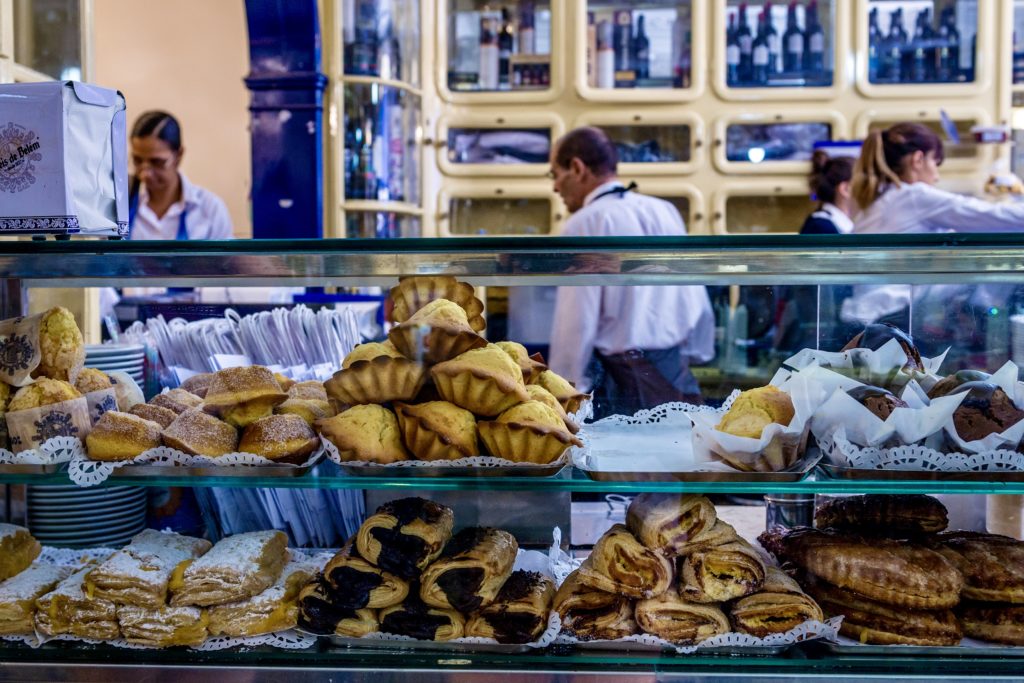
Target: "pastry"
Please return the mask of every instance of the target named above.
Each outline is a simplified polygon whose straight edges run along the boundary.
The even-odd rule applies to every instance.
[[[789,563],[835,586],[857,592],[867,599],[902,608],[925,610],[949,609],[958,603],[964,580],[959,571],[938,552],[908,542],[879,538],[864,540],[853,537],[845,537],[835,532],[804,528],[788,530],[778,528],[762,533],[758,539],[762,546],[784,563]]]
[[[684,547],[703,532],[714,527],[717,517],[714,505],[705,496],[693,494],[640,493],[630,502],[626,515],[626,524],[640,542],[650,549],[662,549],[677,556]]]
[[[208,389],[214,378],[214,373],[200,373],[187,378],[181,383],[180,388],[193,394],[201,398],[205,398]]]
[[[554,396],[559,402],[567,414],[576,414],[584,402],[590,398],[590,394],[581,393],[567,380],[550,370],[544,370],[536,375],[534,382],[542,387]]]
[[[458,281],[454,277],[445,275],[433,275],[431,276],[410,276],[400,278],[397,286],[391,288],[390,293],[393,302],[392,321],[399,323],[408,320],[411,316],[433,301],[441,299],[451,301],[463,309],[470,327],[475,331],[479,332],[486,328],[486,324],[482,316],[484,305],[475,295],[473,285]]]
[[[394,413],[382,406],[373,404],[353,406],[333,417],[318,421],[316,427],[322,437],[330,441],[337,449],[342,461],[357,461],[384,464],[411,459],[403,443],[398,421]]]
[[[742,597],[758,591],[762,586],[765,578],[766,568],[757,551],[747,541],[740,540],[689,554],[681,561],[680,594],[684,601],[700,603],[724,602]]]
[[[434,365],[429,372],[438,391],[444,399],[477,415],[488,417],[495,416],[528,399],[520,368],[508,354],[496,345],[490,344],[483,347],[469,350],[451,359]]]
[[[957,387],[956,393],[968,392],[952,416],[957,435],[966,442],[983,439],[992,434],[998,434],[1008,429],[1024,418],[1024,411],[1020,410],[1003,390],[995,385],[987,382],[968,382]]]
[[[41,319],[39,334],[40,359],[38,367],[31,373],[34,378],[44,377],[74,383],[84,365],[85,357],[84,339],[72,313],[64,307],[56,307],[48,310]]]
[[[117,616],[123,636],[130,643],[160,648],[178,646],[199,646],[206,640],[208,634],[207,627],[209,618],[206,610],[194,607],[170,607],[164,606],[154,609],[126,605],[118,607]]]
[[[306,400],[327,401],[328,397],[323,383],[315,380],[309,380],[307,381],[297,382],[290,387],[286,392],[289,398]]]
[[[148,404],[168,409],[179,415],[192,408],[200,408],[203,404],[203,399],[181,388],[175,388],[154,396]]]
[[[795,415],[793,404],[788,394],[771,385],[742,392],[736,399],[715,428],[720,431],[737,436],[760,439],[764,428],[773,423],[788,426]]]
[[[677,644],[696,644],[715,636],[730,632],[730,624],[724,613],[715,605],[692,603],[670,590],[657,597],[637,601],[635,608],[635,619],[640,628],[646,632]]]
[[[676,554],[682,558],[696,552],[706,550],[729,543],[742,540],[731,525],[721,519],[717,519],[710,529],[706,528],[699,533],[690,540],[684,543],[677,544]]]
[[[117,462],[131,460],[150,449],[161,446],[161,425],[129,413],[108,411],[101,416],[85,439],[89,460]]]
[[[316,576],[316,565],[310,562],[293,560],[286,565],[277,581],[264,591],[247,600],[215,606],[208,609],[209,623],[207,627],[211,636],[246,637],[287,630],[295,627],[298,622],[298,597],[300,590]]]
[[[965,636],[981,640],[1019,646],[1024,646],[1024,606],[995,603],[969,602],[964,601],[957,609],[956,613]]]
[[[456,304],[445,299],[438,299],[427,304],[406,320],[392,328],[387,336],[397,350],[408,359],[427,364],[442,362],[455,357],[469,350],[485,346],[487,341],[470,327],[465,311]]]
[[[139,403],[128,409],[128,413],[160,425],[161,429],[166,429],[177,418],[177,414],[173,411],[167,408],[149,404]]]
[[[858,348],[877,350],[892,339],[896,339],[906,356],[906,362],[902,368],[906,371],[924,371],[922,360],[921,356],[911,336],[894,325],[887,323],[874,323],[866,326],[864,330],[853,338],[840,350],[845,351]]]
[[[398,604],[405,599],[409,591],[409,585],[407,581],[379,568],[360,557],[355,548],[354,536],[332,558],[323,569],[323,580],[329,593],[331,603],[338,607],[357,609],[362,608],[378,609]]]
[[[175,579],[170,586],[172,594],[170,604],[174,606],[192,605],[203,606],[217,605],[248,599],[267,589],[277,581],[284,566],[288,561],[287,537],[282,531],[258,531],[239,534],[222,539],[208,552],[175,573]]]
[[[362,558],[386,571],[405,579],[414,579],[433,561],[440,555],[445,545],[451,537],[454,518],[451,508],[420,498],[405,498],[389,502],[381,506],[360,527],[356,540],[357,551]]]
[[[177,581],[188,562],[206,553],[212,547],[208,540],[148,529],[136,535],[129,544],[112,555],[89,573],[86,580],[88,594],[120,605],[132,605],[154,609],[166,604],[172,579]]]
[[[644,547],[623,524],[615,524],[596,543],[591,554],[579,568],[579,580],[594,589],[617,593],[633,598],[648,598],[660,595],[670,588],[674,573],[672,562],[662,552]]]
[[[465,636],[492,638],[501,643],[523,644],[536,641],[546,629],[555,593],[554,581],[540,573],[516,570],[510,576],[492,603],[472,616],[466,624]]]
[[[340,405],[351,405],[397,401],[411,401],[417,395],[427,378],[427,369],[423,364],[406,358],[389,342],[360,344],[343,360],[342,368],[324,383],[326,393]]]
[[[113,383],[108,375],[100,370],[92,368],[84,368],[80,372],[74,384],[75,388],[82,394],[113,388]]]
[[[419,586],[413,585],[406,599],[401,604],[379,610],[380,632],[407,636],[420,640],[446,641],[462,637],[465,629],[465,618],[455,610],[430,607],[419,599]]]
[[[36,600],[52,590],[60,582],[69,577],[73,569],[50,564],[36,563],[14,577],[0,583],[0,635],[30,635],[34,633],[34,618],[36,611]]]
[[[115,603],[95,596],[89,596],[85,589],[85,580],[92,567],[85,567],[62,581],[50,592],[37,599],[35,619],[36,629],[48,637],[67,634],[83,638],[102,640],[116,639],[120,634]]]
[[[255,454],[276,462],[298,465],[305,463],[320,447],[320,442],[315,432],[301,417],[294,415],[269,415],[253,422],[244,428],[238,447],[240,452]]]
[[[81,393],[66,381],[41,377],[32,383],[17,390],[10,401],[7,412],[13,412],[32,409],[55,404],[81,397]]]
[[[960,571],[964,579],[962,597],[967,600],[1024,604],[1024,543],[1008,537],[990,534],[962,531],[941,533],[935,539],[936,549]]]
[[[492,603],[502,587],[511,574],[518,550],[516,538],[506,531],[491,528],[469,527],[455,534],[445,547],[438,559],[428,566],[421,576],[420,598],[429,606],[444,609],[454,609],[465,614],[472,613]]]
[[[267,368],[259,366],[225,368],[217,372],[210,384],[204,402],[204,410],[219,417],[232,426],[243,428],[261,418],[272,414],[274,407],[284,402],[289,397],[282,390],[274,376]]]
[[[582,442],[567,429],[565,420],[553,409],[538,401],[525,401],[507,410],[492,421],[482,421],[477,424],[481,438],[491,455],[513,461],[546,464],[556,461],[572,445],[582,447]]]
[[[735,601],[729,608],[729,615],[734,631],[762,638],[775,633],[784,633],[809,620],[824,621],[824,615],[817,603],[805,593],[796,582],[777,567],[769,566],[766,571],[766,577],[764,583],[759,591]]]
[[[190,409],[177,417],[174,422],[162,432],[162,441],[166,446],[188,454],[215,457],[235,452],[238,447],[238,432],[234,427],[198,409]]]
[[[961,370],[949,375],[936,383],[927,393],[928,397],[932,399],[952,394],[958,393],[960,386],[966,383],[973,382],[986,382],[990,380],[991,376],[989,373],[977,370]]]
[[[936,498],[924,495],[906,495],[871,494],[833,498],[819,505],[815,511],[815,527],[823,529],[833,529],[857,534],[901,538],[937,533],[944,530],[948,523],[947,510]]]
[[[273,372],[273,377],[281,391],[286,392],[296,383],[293,379],[279,372]]]
[[[41,546],[26,528],[6,523],[0,523],[0,581],[7,579],[18,574],[31,565],[41,552]]]
[[[866,408],[879,419],[886,420],[896,408],[907,408],[908,404],[887,390],[882,388],[865,385],[861,385],[847,391],[848,395]]]
[[[453,460],[480,455],[477,423],[472,413],[445,401],[433,401],[414,405],[399,403],[395,403],[395,410],[405,445],[419,460]]]
[[[319,420],[326,419],[336,414],[329,401],[310,400],[290,398],[274,408],[274,415],[296,415],[312,427]]]
[[[580,580],[579,569],[569,574],[556,593],[552,607],[559,614],[562,624],[562,631],[581,640],[613,640],[635,634],[639,631],[634,615],[634,602],[622,595],[593,589]]]
[[[562,419],[565,426],[571,434],[577,434],[580,428],[579,425],[568,416],[561,404],[550,392],[539,385],[535,384],[527,384],[526,389],[528,400],[537,401],[551,408]]]
[[[548,367],[542,362],[530,356],[527,350],[523,345],[513,341],[499,341],[494,344],[509,355],[517,364],[520,368],[522,373],[524,382],[529,384],[543,371]]]
[[[298,626],[304,630],[315,634],[336,635],[353,638],[358,638],[379,631],[378,611],[373,609],[340,607],[334,604],[328,594],[328,588],[321,580],[314,580],[301,590],[298,597]]]

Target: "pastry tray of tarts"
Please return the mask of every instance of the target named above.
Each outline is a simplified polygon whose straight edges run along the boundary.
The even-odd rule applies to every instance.
[[[852,639],[840,636],[838,641],[821,640],[816,644],[832,654],[840,655],[897,656],[958,657],[968,656],[975,657],[1024,657],[1024,647],[1000,644],[965,638],[957,645],[904,645],[862,644]]]
[[[983,471],[905,470],[889,469],[869,469],[848,467],[823,461],[818,466],[822,473],[832,479],[903,481],[947,481],[1024,482],[1024,471],[1001,470]]]
[[[592,480],[606,482],[699,482],[704,483],[727,482],[759,482],[772,483],[801,481],[813,470],[820,460],[820,454],[808,454],[789,468],[775,472],[749,472],[738,470],[729,471],[717,470],[651,471],[604,471],[585,468],[576,463],[577,468]]]

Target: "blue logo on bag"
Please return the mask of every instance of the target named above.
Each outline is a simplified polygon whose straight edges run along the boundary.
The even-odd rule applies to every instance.
[[[114,398],[108,395],[98,402],[93,407],[93,422],[98,421],[107,411],[116,410],[117,406]]]
[[[41,145],[35,132],[10,121],[6,126],[0,129],[0,192],[15,193],[26,190],[36,182],[34,162],[42,161]]]
[[[27,369],[33,357],[33,348],[26,335],[13,334],[0,341],[0,370],[9,375],[13,375],[20,371]]]
[[[36,429],[35,440],[39,443],[44,443],[51,438],[63,436],[73,436],[77,435],[79,430],[73,423],[72,416],[66,413],[61,413],[53,412],[48,414],[39,421],[33,422]]]

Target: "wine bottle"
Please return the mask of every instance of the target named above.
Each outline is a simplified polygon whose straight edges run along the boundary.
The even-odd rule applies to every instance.
[[[947,57],[947,66],[950,81],[958,81],[962,80],[962,71],[960,65],[961,39],[961,35],[956,24],[955,10],[949,6],[946,10],[947,41],[949,45],[949,49]]]
[[[499,53],[496,34],[493,28],[493,21],[488,18],[481,18],[481,24],[479,50],[479,68],[478,85],[481,90],[497,90],[499,86]]]
[[[645,79],[649,78],[650,56],[650,42],[645,30],[645,19],[642,14],[638,16],[636,33],[632,42],[632,61],[637,80]]]
[[[596,67],[595,72],[596,88],[615,88],[615,54],[613,42],[613,28],[610,22],[602,19],[597,25],[596,52]]]
[[[767,24],[766,15],[763,10],[759,16],[757,34],[752,46],[752,71],[751,82],[755,84],[766,84],[768,80],[768,68],[769,54],[766,24]]]
[[[501,7],[501,24],[497,38],[499,57],[499,85],[508,87],[510,78],[509,73],[510,59],[512,54],[514,39],[514,33],[512,27],[509,11],[507,7]]]
[[[787,20],[787,27],[782,39],[783,63],[783,70],[788,74],[797,74],[803,69],[804,36],[798,25],[797,16],[798,1],[793,0],[788,7]]]
[[[902,9],[898,8],[891,12],[889,32],[886,39],[886,51],[887,57],[886,62],[888,69],[885,80],[895,83],[902,82],[904,74],[903,67],[903,56],[906,40],[906,33],[902,25]]]
[[[739,80],[742,82],[747,82],[751,80],[753,75],[753,38],[747,17],[747,9],[748,5],[744,2],[739,5],[738,12],[738,21],[736,34],[740,49]]]
[[[766,37],[768,49],[768,67],[767,72],[769,80],[778,73],[780,69],[780,47],[778,31],[774,27],[771,2],[766,2],[764,6],[764,13],[766,16]]]
[[[819,20],[817,0],[810,0],[805,11],[805,35],[804,70],[806,78],[820,78],[824,73],[824,47],[825,39],[824,32]]]
[[[938,44],[935,57],[936,73],[936,80],[940,82],[955,82],[959,65],[952,60],[953,51],[959,52],[959,34],[956,30],[952,7],[946,7],[940,17],[937,40]]]
[[[913,51],[910,44],[910,37],[904,27],[903,12],[902,8],[895,11],[896,15],[893,21],[893,26],[890,31],[890,36],[895,38],[893,45],[899,47],[900,57],[900,75],[899,82],[906,82],[911,76],[913,64]],[[894,31],[896,35],[893,36]]]
[[[353,184],[354,172],[358,155],[358,151],[359,139],[361,139],[361,133],[357,134],[358,129],[355,119],[351,116],[347,116],[344,146],[344,173],[345,191],[347,198],[354,199],[360,198],[355,196],[356,189]]]
[[[520,13],[519,32],[518,53],[524,55],[530,55],[535,54],[535,7],[533,1],[524,1],[521,6]]]
[[[689,28],[689,22],[677,17],[673,25],[673,86],[677,88],[689,88],[691,81],[691,34]]]
[[[729,17],[729,24],[727,28],[727,35],[726,39],[727,43],[726,55],[727,75],[727,84],[731,86],[735,86],[740,84],[739,68],[740,60],[740,48],[737,36],[736,29],[735,14]]]
[[[881,68],[882,50],[883,36],[878,21],[878,7],[873,7],[870,11],[869,16],[868,39],[868,78],[870,83],[878,82]]]
[[[911,81],[916,83],[925,82],[932,79],[934,72],[929,67],[928,57],[931,50],[930,44],[931,40],[931,29],[928,8],[924,8],[919,13],[916,19],[915,30],[910,45],[910,51],[912,55],[911,70]]]
[[[356,38],[352,50],[352,60],[345,72],[358,75],[378,75],[377,59],[378,53],[377,9],[376,0],[356,0],[355,14],[356,24]]]
[[[630,10],[617,10],[614,15],[614,22],[613,39],[615,60],[614,65],[616,73],[629,71],[633,68],[631,62],[633,37],[632,32],[632,15]]]

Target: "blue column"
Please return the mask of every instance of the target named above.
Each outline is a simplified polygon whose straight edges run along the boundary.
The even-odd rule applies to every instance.
[[[251,93],[252,187],[253,238],[321,238],[323,234],[323,94],[328,79],[320,70],[320,36],[316,0],[246,0],[250,53],[250,74],[244,80]]]

